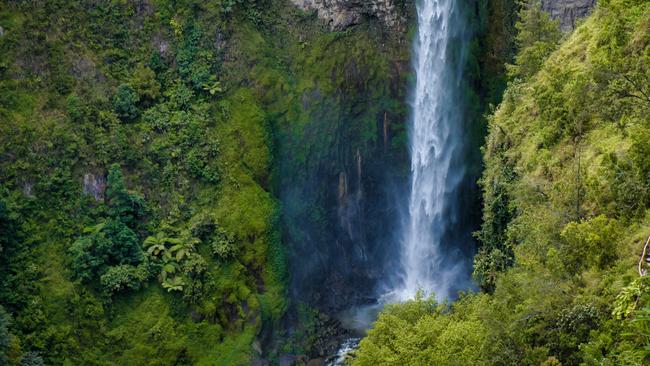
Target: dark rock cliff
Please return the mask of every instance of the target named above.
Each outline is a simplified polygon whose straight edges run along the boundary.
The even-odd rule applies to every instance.
[[[396,0],[372,0],[368,1],[360,0],[292,0],[290,1],[303,10],[312,10],[317,12],[318,17],[326,21],[332,30],[342,30],[352,25],[360,23],[365,15],[378,18],[387,26],[391,28],[397,28],[405,25],[405,18],[396,5]]]
[[[580,19],[586,17],[595,6],[596,4],[596,0],[542,0],[542,9],[550,14],[552,18],[560,20],[560,26],[563,31],[568,31],[576,27],[576,22]]]

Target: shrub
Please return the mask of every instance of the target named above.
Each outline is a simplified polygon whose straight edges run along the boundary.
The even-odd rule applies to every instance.
[[[602,208],[602,212],[619,217],[629,218],[643,215],[650,196],[650,187],[647,179],[642,171],[635,166],[634,155],[631,160],[629,154],[610,153],[603,156],[602,162],[598,170],[598,178],[602,181],[595,187],[597,191],[593,193],[599,200],[598,205]]]
[[[236,253],[236,248],[235,244],[236,240],[234,234],[227,232],[223,229],[219,228],[213,236],[210,243],[213,254],[224,260],[233,257]]]
[[[188,109],[192,102],[194,95],[193,91],[189,88],[180,80],[176,80],[174,84],[163,93],[169,100],[169,105],[171,109],[176,110],[184,110]]]
[[[641,295],[648,292],[650,280],[647,276],[643,277],[640,277],[631,282],[628,286],[624,287],[617,296],[613,306],[612,315],[617,319],[623,319],[629,317],[637,308]]]
[[[87,229],[88,234],[75,241],[71,247],[72,265],[74,271],[75,277],[85,281],[90,281],[96,278],[106,270],[105,267],[110,266],[127,264],[136,265],[142,261],[143,255],[137,236],[124,223],[110,218],[106,222]]]
[[[12,242],[16,236],[16,224],[12,218],[11,212],[4,201],[0,201],[0,253],[2,253],[4,247],[11,245]]]
[[[205,283],[208,276],[208,270],[207,263],[203,257],[199,254],[190,256],[186,261],[184,261],[181,267],[183,274],[186,279],[186,285],[183,291],[183,297],[189,304],[197,304],[200,300],[200,299],[206,295],[205,288]]]
[[[217,144],[204,143],[190,150],[186,157],[186,165],[189,172],[193,175],[210,183],[218,183],[219,179],[219,175],[217,166],[215,162],[218,151]]]
[[[603,214],[589,220],[584,220],[580,222],[571,222],[565,226],[561,233],[566,245],[563,249],[565,255],[568,262],[567,268],[581,269],[585,266],[595,266],[599,268],[604,268],[610,265],[617,256],[616,249],[616,244],[621,233],[621,229],[615,219],[609,219]]]
[[[204,243],[208,243],[214,255],[223,260],[231,258],[237,253],[236,242],[236,235],[218,226],[212,217],[206,214],[201,215],[197,215],[195,219],[196,220],[191,229],[192,235],[198,238]]]
[[[110,295],[127,290],[135,290],[139,289],[142,282],[146,281],[149,275],[146,267],[141,265],[141,266],[136,267],[132,265],[119,265],[117,266],[109,267],[107,271],[100,276],[100,282],[103,290]]]
[[[87,112],[86,107],[82,102],[78,96],[74,95],[71,95],[66,98],[66,110],[69,116],[72,121],[77,123],[82,122]]]

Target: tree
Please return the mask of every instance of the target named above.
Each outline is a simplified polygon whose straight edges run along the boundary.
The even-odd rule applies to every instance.
[[[113,164],[109,169],[107,183],[107,188],[106,193],[109,209],[109,215],[118,219],[132,228],[135,228],[136,220],[144,215],[144,199],[140,196],[136,194],[128,192],[125,186],[122,172],[118,164]]]
[[[567,244],[563,249],[565,259],[575,270],[580,269],[586,266],[593,266],[601,269],[606,267],[612,263],[617,257],[616,246],[621,233],[621,227],[615,219],[610,219],[603,215],[600,215],[591,219],[578,222],[569,222],[562,231],[561,236]]]
[[[144,257],[138,236],[134,230],[138,219],[143,216],[144,206],[144,201],[140,196],[127,192],[119,165],[113,164],[109,169],[106,194],[108,207],[108,217],[98,224],[84,230],[84,235],[78,238],[72,245],[70,250],[75,277],[87,282],[99,281],[101,284],[110,287],[109,292],[115,292],[125,287],[134,289],[135,285],[129,284],[135,279],[147,277],[134,274],[135,267],[143,261]]]
[[[154,71],[141,64],[135,69],[132,84],[139,97],[141,102],[149,104],[160,96],[160,83],[156,79],[156,75]]]
[[[141,265],[137,267],[125,264],[109,267],[104,274],[101,275],[100,282],[104,291],[110,295],[126,290],[136,290],[140,288],[140,284],[149,278],[149,273],[146,265]]]
[[[104,256],[108,256],[107,263],[111,265],[126,264],[136,264],[142,261],[143,257],[141,248],[137,237],[133,231],[123,223],[117,220],[108,219],[102,231],[109,240],[111,245],[104,247],[98,247]],[[102,241],[101,244],[106,243]]]
[[[127,122],[133,120],[139,116],[139,112],[137,105],[140,99],[137,92],[130,86],[126,84],[123,84],[119,86],[113,99],[113,103],[114,111],[122,121]]]
[[[446,315],[446,306],[437,304],[433,298],[425,299],[420,292],[415,299],[403,303],[388,305],[381,313],[366,337],[361,340],[358,351],[354,354],[350,364],[357,366],[387,365],[489,365],[489,344],[487,326],[473,313],[456,313],[452,316]]]
[[[11,342],[11,335],[9,331],[10,315],[6,312],[2,306],[0,306],[0,364],[5,365],[9,362],[8,352],[10,348]]]
[[[123,223],[114,219],[109,219],[105,222],[97,225],[86,230],[88,234],[81,237],[73,243],[70,250],[72,258],[72,265],[76,277],[85,281],[91,281],[97,278],[107,271],[109,266],[126,265],[137,265],[143,260],[143,256],[138,239],[134,232]]]
[[[185,282],[181,274],[177,274],[181,264],[194,257],[193,251],[196,244],[199,240],[191,236],[189,232],[185,232],[181,239],[167,237],[165,233],[162,231],[153,236],[149,236],[144,242],[144,246],[147,248],[147,252],[153,259],[161,264],[161,270],[159,278],[163,287],[169,291],[182,291],[185,285]]]
[[[70,254],[72,258],[72,267],[74,271],[74,276],[84,281],[90,281],[94,276],[96,269],[100,267],[102,263],[102,258],[96,257],[94,249],[94,244],[97,240],[97,238],[90,236],[83,236],[75,241],[70,248]]]
[[[515,26],[518,31],[515,41],[518,51],[514,65],[507,65],[508,73],[511,78],[519,78],[526,79],[537,73],[541,68],[542,64],[557,47],[561,38],[562,34],[559,28],[559,21],[551,19],[548,13],[541,10],[541,3],[537,0],[533,0],[523,4],[519,14],[519,20]]]
[[[20,362],[20,366],[43,366],[44,362],[41,356],[36,352],[26,352],[26,353],[22,355]]]
[[[4,201],[0,201],[0,253],[2,253],[4,247],[8,247],[14,241],[17,234],[17,230],[15,221],[12,217],[11,212]]]
[[[213,254],[220,258],[224,260],[234,257],[237,251],[237,249],[235,245],[236,241],[234,234],[228,232],[221,228],[217,228],[214,235],[212,237],[210,243]]]

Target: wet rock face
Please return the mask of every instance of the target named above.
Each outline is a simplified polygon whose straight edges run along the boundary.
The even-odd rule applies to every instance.
[[[34,197],[33,188],[33,183],[29,181],[23,184],[22,191],[24,195],[31,198],[32,197]]]
[[[560,21],[560,26],[563,31],[569,31],[575,28],[577,20],[586,17],[595,6],[596,4],[596,0],[542,0],[542,9],[550,14],[552,18]]]
[[[95,200],[100,201],[104,200],[104,195],[106,188],[106,179],[103,174],[86,173],[83,177],[83,193],[89,195],[93,196]]]
[[[171,59],[172,55],[170,44],[170,41],[166,39],[162,33],[156,33],[152,39],[154,49],[158,51],[161,57],[165,59]]]
[[[404,20],[395,7],[394,0],[290,0],[294,4],[305,11],[316,10],[318,17],[326,21],[329,25],[331,30],[343,30],[352,25],[360,23],[364,16],[376,17],[389,28],[399,28],[404,24]]]

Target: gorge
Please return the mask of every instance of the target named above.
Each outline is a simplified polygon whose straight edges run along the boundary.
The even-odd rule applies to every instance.
[[[650,363],[650,285],[642,256],[650,231],[650,70],[650,3],[644,0],[124,0],[12,1],[0,2],[0,364],[12,366],[69,365],[230,365],[281,366],[474,365],[583,366],[644,365]]]

